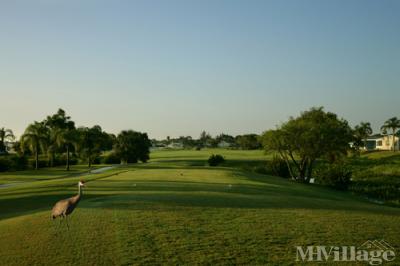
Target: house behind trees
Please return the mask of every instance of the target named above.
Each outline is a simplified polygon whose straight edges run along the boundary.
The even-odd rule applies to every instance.
[[[368,151],[381,150],[391,150],[393,146],[393,139],[391,135],[387,135],[377,134],[367,138],[366,145],[365,149]],[[399,137],[395,136],[395,141],[394,145],[396,151],[400,149],[399,141]]]

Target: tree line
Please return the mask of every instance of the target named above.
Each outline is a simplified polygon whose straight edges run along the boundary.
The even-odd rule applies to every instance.
[[[216,148],[221,147],[234,149],[253,150],[262,148],[262,144],[260,139],[260,135],[254,134],[247,134],[234,136],[222,133],[214,137],[209,133],[205,131],[202,131],[198,139],[195,139],[190,136],[181,136],[177,138],[170,138],[168,135],[167,138],[163,140],[159,140],[153,139],[152,142],[153,146],[158,147],[167,147],[172,144],[179,144],[181,148],[188,149],[192,149],[194,148],[198,150],[205,148]]]
[[[313,176],[313,171],[317,160],[322,160],[327,163],[325,169],[332,169],[331,173],[325,172],[323,176],[329,176],[335,171],[334,177],[339,179],[345,177],[349,178],[346,170],[342,168],[343,163],[350,153],[354,155],[359,155],[360,149],[366,147],[367,139],[372,133],[371,123],[367,122],[362,122],[352,129],[344,118],[338,118],[336,114],[324,111],[323,107],[315,107],[303,112],[297,117],[292,117],[286,122],[279,126],[275,129],[266,131],[262,136],[263,147],[268,151],[275,151],[279,157],[285,164],[291,178],[306,183],[310,182]],[[382,125],[381,132],[386,135],[390,129],[393,142],[391,147],[394,152],[395,135],[400,135],[400,120],[395,117],[389,119]],[[338,182],[346,182],[343,180],[338,180]]]
[[[71,161],[79,160],[88,164],[89,168],[93,163],[98,163],[100,155],[108,154],[102,158],[104,163],[134,163],[139,161],[146,162],[149,158],[149,147],[154,146],[166,146],[175,142],[181,143],[182,148],[192,148],[201,149],[205,147],[217,147],[222,143],[228,143],[230,148],[248,149],[263,149],[275,152],[286,166],[291,178],[304,182],[309,182],[313,175],[313,171],[316,161],[321,158],[333,165],[343,159],[350,152],[357,154],[362,148],[366,147],[367,139],[372,133],[371,123],[363,122],[351,128],[346,120],[333,113],[324,111],[323,107],[315,107],[301,113],[299,117],[292,117],[287,121],[273,130],[269,130],[260,135],[254,134],[239,135],[235,137],[227,134],[223,134],[213,137],[204,130],[196,140],[189,136],[173,139],[169,137],[162,141],[149,140],[147,134],[130,130],[123,131],[116,135],[105,132],[100,126],[96,125],[92,127],[76,127],[75,122],[61,109],[40,122],[36,121],[29,125],[19,140],[14,143],[14,149],[19,157],[13,158],[16,164],[24,164],[26,157],[34,157],[34,168],[37,169],[42,166],[54,166],[64,162],[68,171]],[[381,133],[392,136],[394,150],[395,136],[399,135],[400,121],[396,116],[385,121],[381,128]],[[15,137],[10,129],[0,128],[0,154],[7,154],[6,141],[14,141]],[[45,162],[39,158],[45,158]],[[0,170],[2,169],[0,160]]]
[[[40,122],[36,121],[28,126],[19,140],[14,143],[14,149],[18,157],[13,159],[21,161],[26,163],[25,157],[34,157],[34,168],[37,169],[42,166],[52,167],[61,163],[65,163],[66,170],[70,170],[70,163],[79,160],[91,167],[93,163],[98,162],[101,154],[107,151],[109,155],[105,156],[105,163],[134,163],[139,161],[146,162],[149,158],[149,149],[151,144],[146,133],[137,132],[132,130],[125,130],[116,135],[105,132],[98,124],[92,127],[76,127],[75,123],[70,116],[67,116],[64,110],[59,109],[56,114],[50,115]],[[13,141],[15,138],[11,130],[3,128],[0,133],[1,135],[0,153],[6,154],[6,149],[5,140]],[[39,158],[45,158],[44,161]]]

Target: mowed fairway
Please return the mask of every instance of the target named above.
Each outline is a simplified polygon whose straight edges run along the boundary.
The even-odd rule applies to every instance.
[[[151,153],[152,160],[148,163],[116,168],[100,174],[77,176],[65,176],[64,172],[41,181],[39,176],[32,182],[11,187],[0,188],[0,265],[105,265],[216,264],[287,265],[296,264],[296,245],[321,245],[358,246],[368,240],[383,239],[400,252],[400,209],[373,204],[351,194],[311,185],[302,185],[280,178],[245,172],[234,165],[266,159],[262,152],[224,151],[168,151]],[[88,180],[82,201],[70,218],[70,231],[64,226],[57,228],[58,223],[50,220],[50,211],[55,201],[77,194],[76,182],[80,179]],[[228,167],[207,167],[204,163],[211,153],[223,153],[226,157]],[[391,265],[399,265],[400,253]],[[0,175],[0,181],[5,175],[9,181],[11,174]]]

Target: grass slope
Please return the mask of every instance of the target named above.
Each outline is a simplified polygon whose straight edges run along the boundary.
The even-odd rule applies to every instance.
[[[88,182],[84,197],[71,217],[69,232],[64,225],[57,228],[58,223],[50,220],[50,209],[56,201],[74,194],[79,176],[60,176],[50,179],[36,181],[17,186],[0,189],[0,265],[121,265],[144,264],[156,265],[163,264],[211,264],[288,265],[295,264],[295,245],[360,245],[367,240],[384,239],[396,249],[400,250],[400,209],[372,204],[350,194],[321,187],[294,183],[280,178],[259,175],[230,167],[211,168],[202,165],[210,153],[224,153],[227,158],[239,162],[262,160],[265,155],[259,152],[219,151],[193,151],[155,152],[150,163],[114,169],[103,173],[84,177]],[[392,265],[400,263],[398,259]]]

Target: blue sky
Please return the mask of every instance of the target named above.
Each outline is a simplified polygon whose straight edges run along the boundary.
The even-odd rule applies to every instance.
[[[234,135],[253,132],[260,133],[313,106],[323,106],[345,118],[353,125],[361,121],[370,121],[376,131],[386,119],[400,114],[400,1],[339,0],[335,1],[304,0],[282,1],[225,1],[219,0],[183,1],[74,1],[54,0],[0,1],[0,90],[2,102],[0,106],[0,125],[13,129],[19,136],[29,122],[42,119],[62,107],[80,125],[101,125],[105,130],[116,133],[124,128],[148,132],[150,137],[161,138],[185,135],[198,136],[203,129],[215,135],[222,132]]]

